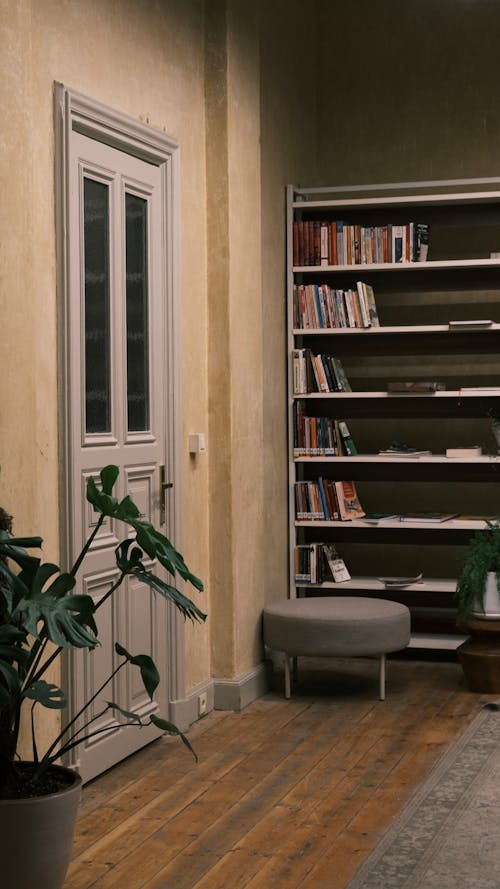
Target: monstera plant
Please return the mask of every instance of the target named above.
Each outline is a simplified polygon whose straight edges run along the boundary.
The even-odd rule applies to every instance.
[[[130,496],[119,501],[112,494],[119,472],[117,466],[109,465],[100,472],[100,485],[92,477],[88,481],[86,495],[98,516],[95,527],[72,567],[67,572],[34,554],[42,545],[41,537],[12,537],[11,523],[6,511],[0,511],[0,853],[2,860],[2,886],[6,889],[24,887],[15,853],[11,854],[16,838],[6,839],[4,830],[14,822],[12,801],[53,797],[73,781],[73,772],[57,765],[73,749],[101,730],[94,723],[103,713],[93,715],[95,697],[103,695],[104,685],[87,701],[74,718],[63,719],[55,736],[45,749],[41,751],[36,733],[36,711],[40,708],[66,710],[66,700],[63,690],[50,681],[51,667],[69,649],[95,649],[99,644],[98,613],[103,604],[114,596],[127,577],[133,577],[149,587],[152,594],[164,597],[186,618],[202,622],[206,617],[197,606],[174,585],[176,575],[201,592],[203,583],[189,571],[182,556],[165,536],[141,516]],[[124,540],[115,549],[118,578],[99,602],[78,591],[78,573],[106,517],[125,528]],[[115,643],[115,669],[108,682],[128,664],[139,670],[148,695],[152,698],[161,678],[149,653],[129,652],[123,645]],[[144,719],[127,709],[123,702],[108,701],[103,707],[114,711],[122,723],[138,727],[152,723],[164,732],[179,736],[191,751],[189,740],[174,724],[154,713]],[[27,710],[31,729],[31,758],[21,761],[18,752],[22,710]],[[67,862],[47,882],[31,868],[26,884],[54,888],[61,886]],[[26,813],[24,809],[17,832],[22,834],[26,848],[32,848],[26,835]],[[172,581],[145,567],[146,559],[165,569]],[[9,855],[13,861],[13,873],[4,880],[4,866]],[[42,844],[48,845],[46,833]]]

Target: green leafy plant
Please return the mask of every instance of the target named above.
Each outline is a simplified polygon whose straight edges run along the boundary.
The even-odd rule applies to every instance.
[[[110,465],[101,470],[99,488],[92,477],[88,480],[86,496],[99,516],[94,529],[71,569],[67,573],[57,565],[45,562],[26,550],[41,548],[42,539],[38,537],[18,538],[11,536],[11,520],[4,510],[0,510],[0,798],[44,793],[49,767],[87,738],[103,730],[92,725],[108,708],[119,713],[123,724],[137,727],[153,724],[165,732],[179,736],[192,752],[190,742],[174,724],[154,714],[144,720],[115,702],[108,702],[102,712],[93,717],[86,716],[89,707],[103,690],[103,685],[72,719],[65,723],[46,751],[40,754],[36,739],[34,713],[38,705],[51,709],[63,709],[67,705],[63,691],[45,678],[49,667],[68,649],[94,649],[99,643],[95,614],[110,597],[114,596],[126,577],[132,576],[172,603],[184,617],[201,622],[206,617],[195,604],[171,583],[144,566],[144,557],[156,560],[173,578],[177,575],[201,592],[203,583],[189,571],[181,555],[167,538],[141,517],[139,510],[129,496],[119,502],[112,494],[119,472],[118,467]],[[116,547],[115,554],[119,577],[96,605],[90,596],[75,592],[78,571],[106,517],[127,525],[127,537]],[[104,685],[129,663],[138,668],[146,691],[152,700],[161,678],[150,655],[130,653],[118,642],[114,648],[119,659],[113,673]],[[31,710],[32,769],[20,768],[18,752],[21,710],[26,704]],[[129,537],[132,528],[136,536]]]
[[[487,412],[487,416],[489,417],[492,424],[496,426],[500,425],[500,408],[495,407],[491,407]]]
[[[483,606],[487,577],[488,573],[493,572],[497,575],[497,587],[500,592],[500,521],[488,522],[486,528],[476,532],[470,542],[462,564],[456,587],[456,601],[459,614],[465,615],[471,611],[475,602],[481,607]]]

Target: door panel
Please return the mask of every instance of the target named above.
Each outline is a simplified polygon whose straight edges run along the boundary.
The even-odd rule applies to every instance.
[[[115,492],[120,498],[130,493],[143,515],[158,526],[160,522],[159,467],[167,462],[168,415],[165,343],[165,278],[162,247],[164,230],[161,169],[73,131],[70,140],[70,280],[69,331],[71,538],[73,553],[78,553],[97,519],[84,497],[88,477],[98,479],[99,469],[112,462],[120,467],[120,478]],[[98,696],[93,712],[92,730],[100,732],[81,746],[78,766],[86,781],[158,736],[156,728],[123,728],[111,710],[101,715],[108,699],[143,716],[159,707],[167,713],[166,640],[168,636],[168,614],[164,603],[131,578],[97,615],[101,645],[95,652],[76,655],[72,668],[72,709],[74,714],[97,691],[119,663],[113,647],[117,640],[133,654],[150,652],[162,675],[163,700],[151,703],[135,669],[126,668]],[[116,578],[114,548],[128,531],[120,522],[105,522],[92,546],[79,579],[84,590],[98,602]]]

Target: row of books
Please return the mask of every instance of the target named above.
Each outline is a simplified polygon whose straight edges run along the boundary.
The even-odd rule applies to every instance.
[[[315,355],[310,348],[293,349],[292,361],[293,375],[293,388],[294,394],[306,394],[312,392],[348,392],[352,391],[351,387],[340,359],[330,355],[320,354]]]
[[[344,420],[337,420],[330,417],[310,417],[305,415],[303,402],[294,402],[294,437],[293,448],[294,458],[303,457],[324,457],[355,456],[358,452],[347,424]]]
[[[380,326],[373,287],[363,282],[357,281],[356,290],[351,289],[345,290],[331,288],[328,284],[295,284],[293,292],[293,324],[295,329],[354,328],[367,328]]]
[[[428,256],[429,234],[429,227],[427,223],[390,224],[379,226],[365,226],[347,223],[341,220],[295,220],[293,224],[293,266],[324,266],[410,262],[425,262]]]
[[[362,518],[365,514],[360,503],[355,486],[354,481],[334,481],[320,477],[315,481],[301,481],[295,483],[296,520],[301,521],[347,521],[358,518]]]
[[[343,582],[351,579],[346,565],[333,544],[322,543],[298,544],[294,550],[294,560],[295,582],[313,584],[326,582]]]

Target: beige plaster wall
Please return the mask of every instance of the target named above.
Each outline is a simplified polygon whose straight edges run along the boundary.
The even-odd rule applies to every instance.
[[[239,0],[230,4],[228,18],[228,85],[229,209],[230,252],[229,273],[229,321],[232,386],[231,396],[233,477],[232,498],[234,558],[233,589],[233,614],[236,642],[235,676],[241,675],[261,660],[259,618],[262,608],[262,588],[265,569],[262,519],[265,507],[263,484],[263,424],[262,395],[263,391],[261,270],[260,141],[260,58],[258,5]]]
[[[46,557],[58,558],[56,293],[54,209],[53,82],[58,81],[105,104],[143,120],[177,138],[181,144],[182,184],[182,235],[181,239],[183,436],[184,472],[183,499],[183,551],[192,570],[209,583],[207,487],[208,463],[202,458],[190,462],[187,452],[187,432],[207,430],[207,328],[205,216],[204,5],[200,0],[143,0],[137,3],[130,0],[4,0],[0,7],[0,98],[3,120],[1,143],[1,189],[2,195],[0,288],[4,334],[0,358],[1,502],[15,517],[15,528],[21,533],[44,533]],[[188,686],[205,679],[210,673],[209,633],[201,627],[188,632],[186,661]],[[206,595],[197,600],[208,610]]]
[[[260,149],[259,4],[219,1],[207,6],[207,139],[209,334],[211,474],[210,490],[212,591],[212,672],[216,678],[232,678],[246,672],[261,659],[258,641],[259,614],[262,608],[263,557],[262,536],[262,385],[260,264],[261,258],[260,207]]]
[[[285,237],[285,188],[288,183],[309,185],[316,177],[317,155],[316,131],[317,109],[317,50],[315,2],[304,3],[300,0],[274,0],[266,5],[261,34],[261,121],[262,295],[263,439],[263,482],[264,486],[263,541],[265,570],[263,588],[264,603],[286,597],[288,589],[287,442],[286,320]]]
[[[314,59],[315,19],[299,0],[249,4],[243,0],[213,0],[207,7],[207,138],[210,415],[211,460],[210,481],[212,617],[212,673],[217,678],[242,677],[262,660],[261,613],[267,599],[287,594],[286,384],[284,242],[284,190],[286,182],[310,173],[315,157],[314,145],[311,151],[310,127],[315,124],[315,64],[303,71],[296,64],[297,54],[304,53]]]

